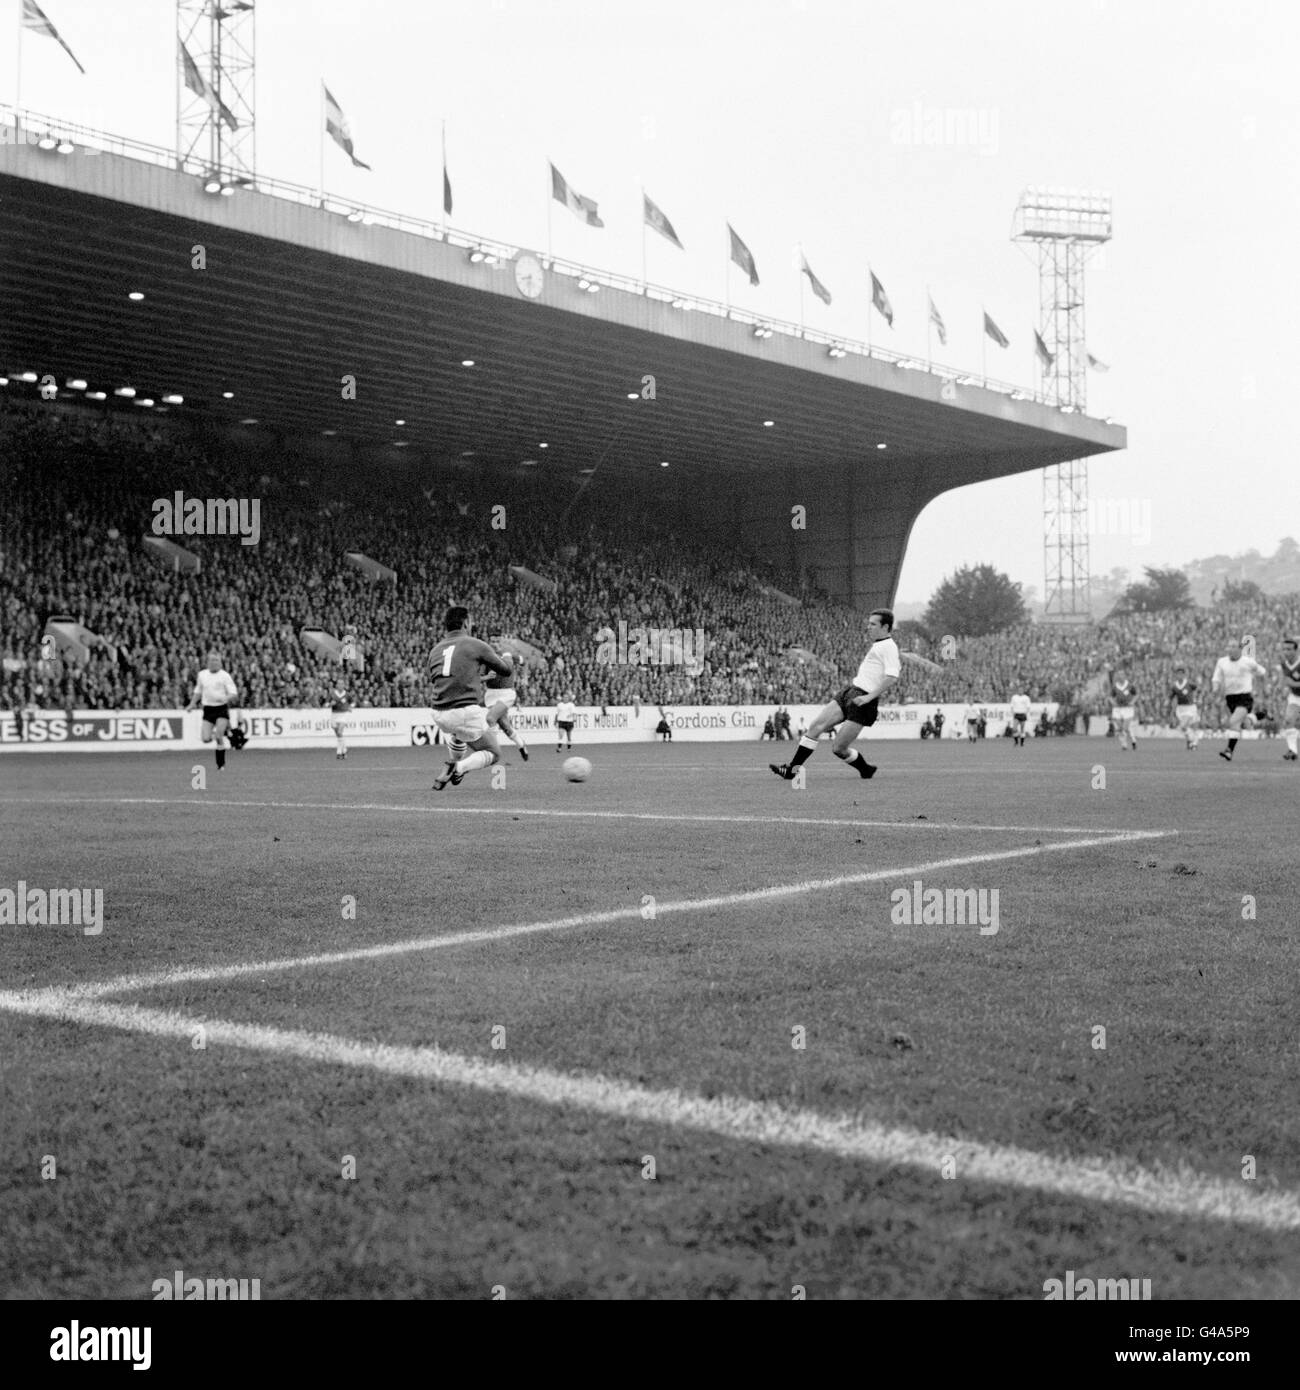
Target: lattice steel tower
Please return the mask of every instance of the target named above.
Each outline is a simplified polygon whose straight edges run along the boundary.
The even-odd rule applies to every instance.
[[[1088,360],[1085,334],[1084,265],[1092,253],[1112,237],[1111,195],[1056,188],[1029,187],[1023,191],[1013,221],[1012,240],[1036,246],[1040,287],[1040,334],[1051,360],[1047,365],[1038,354],[1040,387],[1051,404],[1082,412],[1086,406]],[[1044,469],[1044,621],[1079,625],[1090,621],[1087,461],[1081,458]]]
[[[252,0],[177,0],[177,161],[180,169],[206,175],[208,192],[223,193],[251,183],[255,177],[255,11]]]

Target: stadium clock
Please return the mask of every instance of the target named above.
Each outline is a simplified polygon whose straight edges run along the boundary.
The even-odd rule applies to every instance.
[[[517,257],[514,263],[514,270],[516,285],[522,295],[535,299],[541,295],[544,285],[544,272],[541,263],[532,255],[524,254]]]

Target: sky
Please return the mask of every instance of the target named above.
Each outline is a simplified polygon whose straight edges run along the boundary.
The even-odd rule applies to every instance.
[[[687,250],[648,236],[649,279],[714,300],[726,295],[725,221],[730,220],[756,257],[760,286],[730,273],[732,302],[777,319],[799,320],[798,244],[834,299],[829,307],[804,294],[806,323],[859,341],[869,336],[869,265],[885,284],[896,315],[893,329],[873,315],[873,343],[924,358],[927,286],[948,325],[947,364],[1032,388],[1039,291],[1036,263],[1009,238],[1016,201],[1028,184],[1110,192],[1114,201],[1114,239],[1088,263],[1086,307],[1089,350],[1112,370],[1089,375],[1087,412],[1127,426],[1128,450],[1089,462],[1093,574],[1275,546],[1300,530],[1300,499],[1288,422],[1296,377],[1300,231],[1300,6],[1293,0],[911,0],[904,5],[868,0],[594,0],[259,0],[257,16],[257,170],[315,187],[321,166],[319,82],[324,79],[348,116],[363,172],[328,144],[325,182],[332,193],[434,220],[441,215],[441,129],[445,120],[456,228],[540,251],[551,241],[555,255],[633,277],[641,275],[640,183],[671,219]],[[175,3],[169,0],[39,0],[88,73],[83,77],[51,39],[23,34],[22,106],[170,148],[176,139]],[[896,600],[920,603],[958,565],[990,562],[1042,595],[1042,474],[1028,474],[957,490],[931,502],[914,526]],[[548,159],[599,206],[605,230],[585,227],[549,199]],[[0,95],[15,99],[19,0],[0,0]],[[981,337],[985,307],[1012,341],[1004,351]]]

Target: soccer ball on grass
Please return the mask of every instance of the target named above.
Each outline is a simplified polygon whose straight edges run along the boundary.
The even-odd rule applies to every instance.
[[[586,780],[592,772],[592,764],[585,758],[578,756],[571,756],[563,762],[562,769],[565,776],[570,782],[581,782]]]

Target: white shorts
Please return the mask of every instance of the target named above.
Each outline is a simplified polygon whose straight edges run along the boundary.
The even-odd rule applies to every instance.
[[[514,706],[517,700],[517,691],[513,688],[505,688],[501,689],[484,689],[485,708],[489,709],[498,704],[504,705],[508,709]]]
[[[1288,693],[1286,707],[1288,711],[1300,711],[1300,695],[1292,693]]]
[[[1135,707],[1129,706],[1127,707],[1113,707],[1111,713],[1111,718],[1117,721],[1130,721],[1134,719],[1135,715]]]
[[[449,709],[432,711],[433,721],[446,739],[472,743],[487,732],[486,710],[481,705],[467,705]]]
[[[1194,705],[1176,706],[1176,717],[1180,727],[1189,727],[1199,721],[1198,708]]]

